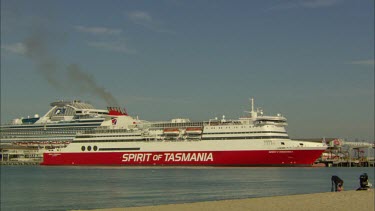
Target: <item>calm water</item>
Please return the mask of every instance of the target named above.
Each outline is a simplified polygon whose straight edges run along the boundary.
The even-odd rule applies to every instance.
[[[228,199],[236,199],[280,195],[326,192],[330,191],[331,185],[330,178],[333,174],[343,178],[345,190],[355,190],[359,185],[359,175],[365,172],[369,175],[372,184],[374,184],[374,168],[137,168],[115,167],[57,167],[35,166],[1,166],[1,210],[60,210],[106,208],[136,206],[205,201]]]

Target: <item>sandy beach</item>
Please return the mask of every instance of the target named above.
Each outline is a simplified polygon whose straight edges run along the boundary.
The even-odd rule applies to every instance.
[[[374,205],[375,201],[374,194],[374,189],[367,191],[354,191],[332,192],[309,194],[281,196],[257,198],[233,200],[227,200],[203,202],[179,204],[174,204],[153,206],[105,209],[97,209],[97,211],[143,211],[173,211],[177,210],[181,211],[196,210],[201,210],[208,211],[213,210],[217,211],[238,210],[276,210],[280,211],[301,210],[305,211],[312,210],[326,211],[338,210],[343,211],[343,210],[374,211]]]

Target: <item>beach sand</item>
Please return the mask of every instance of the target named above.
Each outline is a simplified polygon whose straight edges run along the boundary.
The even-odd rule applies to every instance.
[[[323,211],[327,210],[332,211],[336,210],[343,211],[374,211],[374,205],[375,201],[374,194],[374,189],[366,191],[354,191],[332,192],[309,194],[296,195],[280,196],[257,198],[229,200],[202,202],[179,204],[159,205],[155,206],[135,207],[121,208],[101,209],[97,209],[97,211],[153,211],[188,211],[192,210],[213,211],[246,210],[269,211],[295,211],[300,210],[307,211],[314,210]]]

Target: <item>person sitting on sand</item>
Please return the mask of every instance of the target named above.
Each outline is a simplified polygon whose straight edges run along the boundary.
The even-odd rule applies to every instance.
[[[360,190],[368,190],[372,185],[370,182],[369,184],[368,177],[367,173],[363,173],[365,174],[360,175],[359,179],[360,181],[360,186],[357,190],[357,191]]]
[[[331,177],[332,186],[331,188],[331,192],[338,192],[343,191],[343,183],[344,183],[342,179],[335,175]]]

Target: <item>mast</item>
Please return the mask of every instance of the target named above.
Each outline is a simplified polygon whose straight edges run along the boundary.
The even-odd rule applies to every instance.
[[[254,98],[252,98],[250,99],[251,103],[251,108],[250,115],[251,113],[251,118],[256,118],[257,117],[257,113],[254,109]]]
[[[254,110],[254,98],[249,99],[251,100],[251,112],[255,111]]]

